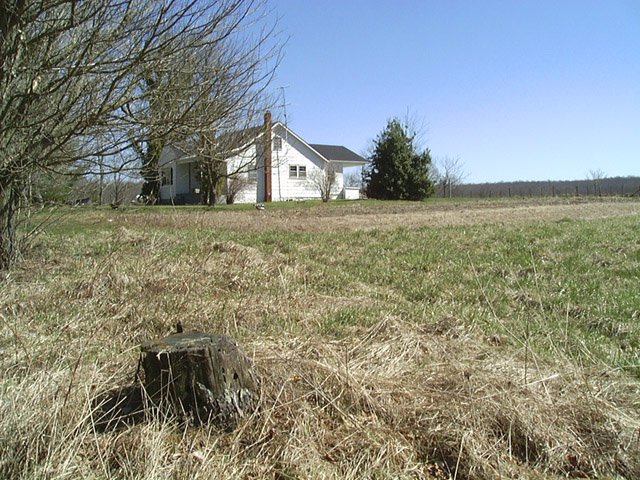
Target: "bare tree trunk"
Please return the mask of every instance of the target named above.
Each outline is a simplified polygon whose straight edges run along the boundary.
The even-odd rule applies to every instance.
[[[159,197],[160,191],[160,180],[158,172],[159,160],[162,149],[161,141],[155,140],[147,146],[146,152],[141,146],[134,146],[142,158],[142,163],[141,174],[144,180],[141,193],[144,196],[150,199],[150,203],[155,203]]]
[[[112,206],[114,205],[119,206],[122,202],[121,193],[122,187],[122,179],[120,173],[116,173],[113,177],[114,178],[113,185],[113,189],[114,189]]]
[[[215,206],[216,202],[216,197],[215,186],[211,185],[209,185],[207,195],[207,206],[211,207]]]
[[[20,192],[18,187],[14,182],[10,181],[0,181],[0,270],[4,270],[10,266],[16,255],[17,250],[16,218],[19,207]]]
[[[217,173],[214,165],[208,164],[204,164],[202,172],[202,204],[212,207],[216,205],[216,186],[220,179],[220,177]]]
[[[210,207],[215,206],[216,200],[216,196],[215,185],[212,184],[210,180],[205,180],[202,189],[202,204]]]
[[[104,182],[104,167],[101,163],[98,170],[100,170],[99,177],[99,192],[98,205],[102,205],[103,204]]]

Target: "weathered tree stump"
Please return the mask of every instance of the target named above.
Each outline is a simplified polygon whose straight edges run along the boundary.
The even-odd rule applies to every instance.
[[[141,345],[142,364],[144,371],[144,386],[148,397],[154,406],[164,411],[190,420],[195,424],[211,422],[227,430],[233,429],[241,418],[253,412],[258,402],[258,383],[249,360],[230,337],[194,332],[186,332],[171,335],[162,339],[148,342]]]

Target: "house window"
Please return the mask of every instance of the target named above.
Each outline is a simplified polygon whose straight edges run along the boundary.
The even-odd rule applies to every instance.
[[[276,135],[273,139],[273,150],[276,151],[280,151],[282,148],[282,138],[277,136]]]
[[[306,166],[302,166],[292,165],[289,168],[289,178],[297,178],[301,179],[306,178]]]
[[[173,169],[171,168],[164,168],[162,169],[161,170],[161,186],[166,186],[173,185]]]

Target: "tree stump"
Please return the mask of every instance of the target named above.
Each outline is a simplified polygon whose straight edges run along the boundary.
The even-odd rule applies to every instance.
[[[148,342],[141,345],[142,364],[144,371],[144,386],[148,397],[156,408],[192,421],[195,425],[211,422],[227,430],[233,429],[241,418],[253,412],[258,402],[258,383],[250,362],[233,340],[228,337],[197,332],[186,332],[171,335],[162,339]]]

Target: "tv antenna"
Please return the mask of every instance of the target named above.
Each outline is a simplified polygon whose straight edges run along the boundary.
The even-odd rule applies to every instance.
[[[286,88],[289,88],[289,84],[285,86],[280,86],[281,91],[282,95],[282,104],[284,120],[284,125],[288,127],[287,118],[286,104],[285,91]]]

